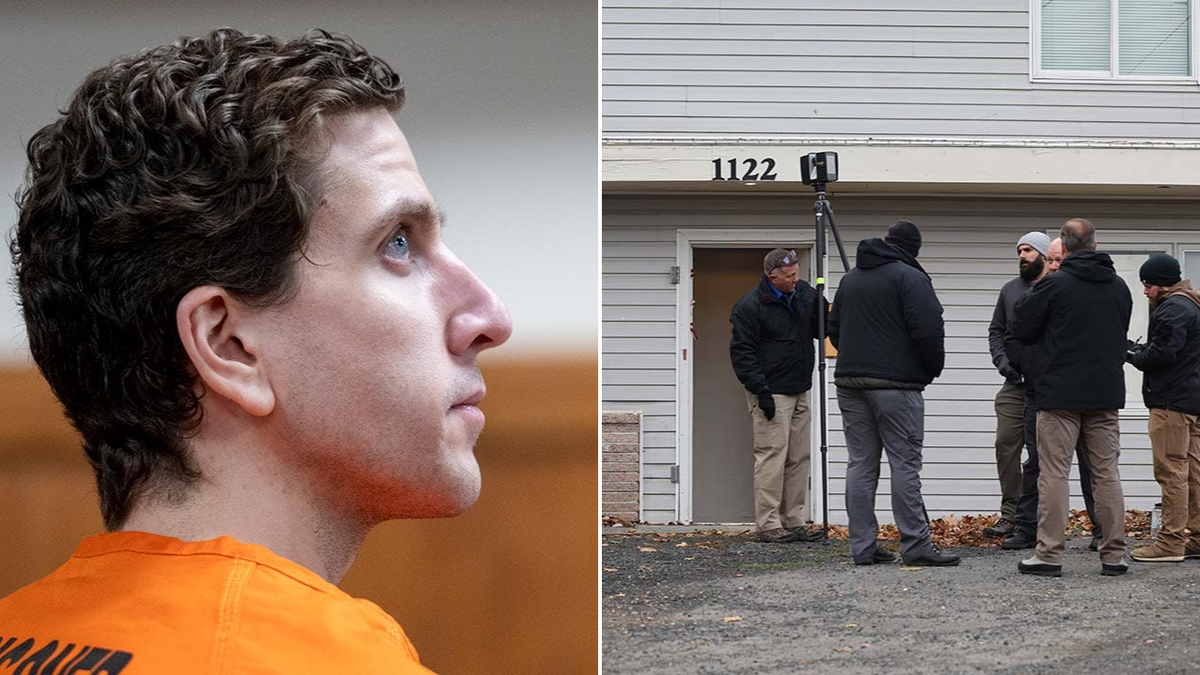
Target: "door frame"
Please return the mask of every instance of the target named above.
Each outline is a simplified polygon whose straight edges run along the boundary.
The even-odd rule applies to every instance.
[[[680,228],[676,230],[677,240],[676,260],[680,270],[680,282],[677,286],[676,309],[676,454],[675,461],[679,468],[679,481],[676,493],[676,513],[678,521],[690,525],[693,521],[693,457],[692,452],[693,424],[693,377],[694,349],[691,331],[693,290],[691,277],[694,248],[748,248],[788,246],[809,247],[809,272],[816,273],[815,227],[801,228],[767,228],[721,229]],[[820,461],[811,461],[810,484],[818,484],[822,478]],[[822,506],[819,491],[809,490],[812,513],[819,513]],[[813,439],[811,446],[814,455],[819,449],[819,424],[812,424]]]

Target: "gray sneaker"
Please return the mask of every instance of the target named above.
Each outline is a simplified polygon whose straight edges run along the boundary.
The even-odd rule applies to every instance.
[[[1117,563],[1110,564],[1108,563],[1102,563],[1102,567],[1101,574],[1105,576],[1117,576],[1126,574],[1129,570],[1129,565],[1127,561],[1123,559]]]
[[[1062,564],[1048,563],[1040,560],[1036,554],[1033,556],[1018,563],[1018,571],[1023,574],[1028,574],[1042,576],[1060,577],[1062,573]]]

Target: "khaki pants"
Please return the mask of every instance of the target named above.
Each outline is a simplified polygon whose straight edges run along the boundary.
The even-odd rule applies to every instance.
[[[1160,546],[1173,554],[1182,555],[1187,539],[1183,529],[1190,528],[1193,544],[1200,544],[1200,417],[1175,411],[1155,408],[1150,410],[1149,433],[1153,450],[1154,475],[1162,490],[1162,522],[1157,537]]]
[[[1015,514],[1021,490],[1022,473],[1021,458],[1025,444],[1024,427],[1025,385],[1005,382],[996,394],[994,407],[996,415],[997,425],[995,445],[997,470],[1001,491],[1001,517],[1010,521],[1015,520]]]
[[[1060,564],[1064,548],[1065,530],[1068,521],[1069,495],[1068,477],[1072,458],[1080,433],[1085,437],[1088,460],[1091,470],[1095,509],[1104,535],[1099,549],[1102,562],[1112,564],[1120,562],[1125,552],[1124,501],[1118,468],[1119,450],[1118,410],[1090,411],[1042,410],[1037,413],[1037,433],[1040,473],[1038,484],[1039,499],[1037,541],[1037,557],[1044,562]]]
[[[807,506],[811,444],[808,393],[793,396],[773,394],[776,410],[773,420],[767,420],[759,407],[756,394],[746,391],[753,424],[755,462],[754,477],[756,527],[759,532],[785,527],[802,527],[808,519]]]

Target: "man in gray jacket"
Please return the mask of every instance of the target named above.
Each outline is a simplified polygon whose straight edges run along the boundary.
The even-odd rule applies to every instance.
[[[1022,375],[1010,365],[1005,350],[1005,341],[1010,337],[1014,306],[1047,271],[1046,259],[1051,241],[1045,233],[1033,231],[1021,237],[1016,246],[1020,275],[1006,283],[1001,289],[989,328],[989,347],[993,363],[1005,380],[995,398],[997,425],[995,445],[997,469],[1001,490],[1001,517],[995,525],[984,530],[985,535],[1003,537],[1012,533],[1022,477],[1021,454],[1024,443],[1025,384]]]

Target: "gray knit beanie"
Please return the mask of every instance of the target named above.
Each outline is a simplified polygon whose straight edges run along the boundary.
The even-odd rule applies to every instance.
[[[1023,244],[1028,245],[1036,250],[1043,256],[1047,256],[1049,247],[1051,242],[1049,236],[1042,232],[1032,231],[1020,238],[1017,244],[1018,247]]]

